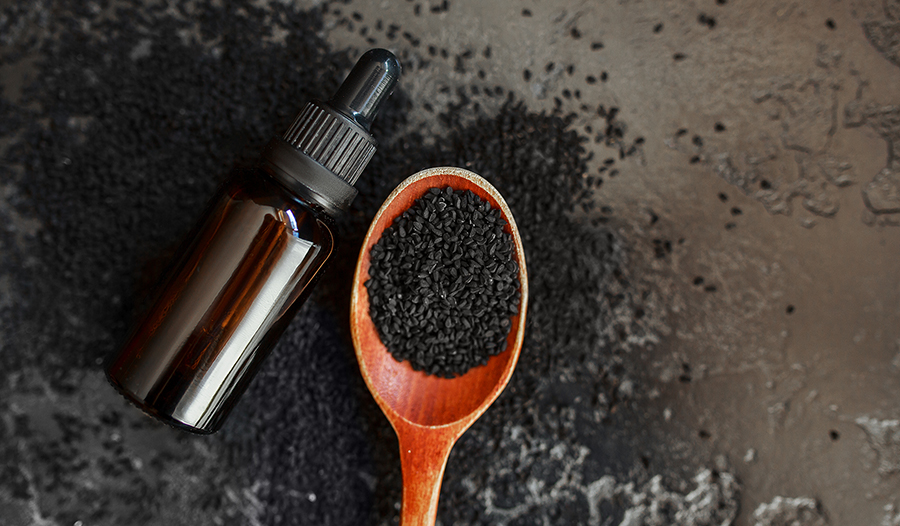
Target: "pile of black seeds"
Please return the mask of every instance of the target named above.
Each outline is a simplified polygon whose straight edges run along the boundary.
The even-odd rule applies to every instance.
[[[507,224],[499,210],[470,191],[460,191],[448,187],[431,189],[393,221],[370,251],[370,279],[366,282],[370,303],[370,315],[384,344],[397,361],[408,360],[415,370],[445,378],[452,378],[463,374],[473,367],[486,364],[489,358],[504,351],[513,316],[518,310],[520,295],[517,281],[518,265],[512,260],[512,236],[504,230]]]

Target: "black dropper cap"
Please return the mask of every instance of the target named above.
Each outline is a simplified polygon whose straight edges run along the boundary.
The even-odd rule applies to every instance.
[[[365,53],[360,59],[327,104],[333,108],[347,115],[363,128],[368,131],[384,102],[388,98],[399,78],[401,67],[396,57],[389,51],[382,49],[372,49]]]
[[[391,52],[383,49],[371,49],[362,56],[330,100],[326,102],[312,101],[300,113],[282,137],[273,139],[267,147],[263,157],[264,162],[281,181],[313,204],[320,206],[331,215],[336,215],[346,210],[357,193],[353,185],[375,152],[375,142],[369,131],[371,124],[399,79],[401,68],[399,61]]]

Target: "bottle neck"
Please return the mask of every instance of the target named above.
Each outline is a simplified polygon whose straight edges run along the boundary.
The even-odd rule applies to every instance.
[[[318,207],[326,214],[335,218],[346,212],[358,192],[354,187],[338,177],[324,166],[279,138],[273,138],[265,149],[261,161],[262,169],[300,198],[314,207]]]

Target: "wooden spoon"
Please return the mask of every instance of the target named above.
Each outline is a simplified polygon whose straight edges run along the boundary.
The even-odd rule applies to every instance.
[[[523,339],[527,302],[527,276],[522,243],[510,210],[498,191],[479,175],[459,168],[442,167],[425,170],[406,179],[392,192],[374,218],[363,244],[355,273],[351,298],[351,327],[353,342],[363,377],[370,391],[397,433],[399,441],[403,481],[401,526],[434,526],[441,483],[450,451],[456,441],[487,408],[507,385],[519,356]],[[369,277],[370,251],[393,221],[431,188],[449,187],[459,190],[470,190],[500,210],[513,241],[513,258],[518,263],[521,298],[518,313],[513,317],[505,351],[489,359],[486,365],[473,368],[457,378],[444,379],[413,370],[408,361],[397,362],[382,343],[369,314],[369,297],[364,283]]]

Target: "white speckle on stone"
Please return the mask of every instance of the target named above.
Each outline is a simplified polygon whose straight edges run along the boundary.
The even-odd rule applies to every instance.
[[[753,448],[749,448],[746,452],[742,460],[746,463],[751,463],[755,461],[757,456],[757,451]]]
[[[629,399],[633,397],[634,391],[634,383],[630,380],[625,380],[618,386],[618,393],[622,399]]]
[[[900,420],[879,420],[865,416],[857,419],[855,423],[866,432],[869,444],[878,456],[878,473],[884,476],[900,472]]]
[[[814,499],[806,497],[788,498],[777,496],[769,503],[760,504],[753,513],[753,526],[825,526],[827,522],[818,504]]]
[[[565,451],[566,449],[564,443],[559,443],[554,446],[550,451],[551,458],[557,460],[561,460],[565,455]]]
[[[889,504],[884,507],[886,514],[881,523],[881,526],[900,526],[900,513],[894,513],[896,507],[891,504]]]
[[[143,58],[150,56],[151,52],[152,42],[149,38],[145,38],[140,40],[136,46],[130,51],[129,57],[132,61],[136,61]]]

